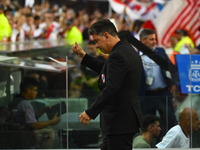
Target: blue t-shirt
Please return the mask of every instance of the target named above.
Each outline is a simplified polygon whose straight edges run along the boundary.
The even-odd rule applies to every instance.
[[[23,111],[25,114],[26,122],[29,123],[33,123],[37,122],[37,120],[35,116],[35,111],[31,103],[27,100],[24,100],[20,102],[17,106],[17,110],[19,111]]]

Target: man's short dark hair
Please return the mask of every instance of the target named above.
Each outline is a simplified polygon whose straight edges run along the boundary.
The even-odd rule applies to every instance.
[[[28,77],[24,77],[21,82],[20,85],[20,92],[26,92],[27,91],[27,87],[28,88],[38,87],[38,83],[39,84],[37,80],[35,78],[27,76]]]
[[[138,30],[139,31],[142,26],[145,22],[144,20],[135,20],[133,27],[134,30],[137,26]]]
[[[140,36],[140,40],[143,38],[147,38],[149,36],[147,35],[156,34],[155,30],[145,28],[145,29],[142,30],[139,36]]]
[[[187,36],[188,35],[187,31],[181,29],[177,29],[176,32],[177,33],[184,35],[182,36]]]
[[[152,115],[146,115],[145,117],[144,115],[143,122],[143,132],[147,132],[149,124],[150,125],[154,125],[156,121],[160,122],[158,121],[160,120],[159,117]]]
[[[66,25],[72,25],[73,23],[73,19],[69,19],[66,21]]]
[[[34,15],[34,20],[40,20],[40,16],[36,15],[35,17]]]
[[[4,15],[5,14],[8,12],[12,12],[14,10],[9,7],[6,7],[8,8],[4,11]]]
[[[113,23],[108,19],[101,19],[96,22],[89,28],[88,33],[91,35],[96,34],[100,36],[101,36],[106,32],[107,32],[112,36],[117,36],[117,31]]]

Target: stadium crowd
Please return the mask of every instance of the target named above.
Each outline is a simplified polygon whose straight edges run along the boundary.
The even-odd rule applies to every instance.
[[[92,40],[87,31],[90,26],[99,19],[110,19],[112,18],[119,32],[126,30],[131,31],[132,35],[139,39],[139,33],[141,32],[141,28],[148,28],[146,19],[142,18],[136,19],[133,20],[128,12],[125,7],[124,11],[120,14],[114,11],[110,12],[108,11],[103,13],[100,9],[96,8],[92,13],[87,10],[84,6],[75,8],[69,7],[65,4],[60,5],[56,4],[52,4],[47,0],[39,3],[37,2],[29,4],[27,0],[24,6],[20,5],[19,1],[14,0],[10,1],[1,0],[0,3],[1,18],[0,33],[0,42],[7,42],[9,41],[14,42],[18,41],[22,42],[26,41],[44,39],[53,40],[65,38],[70,45],[74,44],[75,38],[78,43],[80,43],[84,40]],[[180,29],[175,33],[178,35],[173,36],[170,41],[170,45],[175,51],[179,53],[182,45],[186,43],[190,45],[186,45],[192,53],[198,53],[198,51],[194,51],[189,47],[194,48],[194,42],[189,36],[186,31]],[[141,2],[144,0],[140,0]]]
[[[46,0],[44,4],[38,3],[34,4],[33,8],[27,7],[21,7],[17,1],[13,1],[12,3],[1,3],[0,8],[2,12],[0,17],[6,20],[3,15],[3,12],[8,21],[1,22],[1,27],[0,41],[5,42],[10,41],[14,42],[19,41],[23,42],[24,41],[43,39],[53,40],[63,38],[68,34],[67,40],[73,38],[79,39],[78,42],[82,42],[82,40],[88,40],[89,38],[87,31],[88,27],[97,20],[101,18],[109,18],[105,13],[103,16],[99,10],[95,10],[93,14],[89,16],[86,9],[82,8],[78,10],[72,9],[74,8],[69,8],[64,4],[60,7],[56,4],[50,7],[50,3]],[[73,29],[72,33],[67,33],[68,29]],[[74,33],[76,36],[75,38]]]

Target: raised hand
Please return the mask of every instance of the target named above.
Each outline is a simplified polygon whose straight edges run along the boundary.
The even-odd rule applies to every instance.
[[[76,41],[74,46],[72,46],[72,53],[74,53],[78,56],[82,58],[84,57],[86,53],[82,48]]]

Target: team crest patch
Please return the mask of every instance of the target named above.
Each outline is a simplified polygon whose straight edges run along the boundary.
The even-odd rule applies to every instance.
[[[105,76],[106,75],[102,74],[102,82],[105,83]]]

